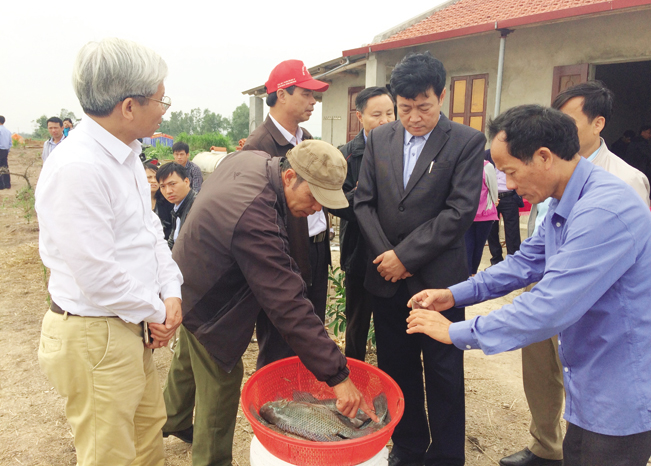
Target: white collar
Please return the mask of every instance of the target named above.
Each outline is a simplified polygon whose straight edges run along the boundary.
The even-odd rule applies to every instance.
[[[137,139],[127,145],[109,132],[93,119],[86,115],[75,129],[82,128],[80,129],[94,139],[113,157],[122,165],[132,151],[137,157],[141,151],[141,144]]]
[[[288,131],[269,113],[268,115],[271,120],[285,138],[289,143],[295,146],[302,141],[303,135],[303,129],[299,126],[295,136]]]

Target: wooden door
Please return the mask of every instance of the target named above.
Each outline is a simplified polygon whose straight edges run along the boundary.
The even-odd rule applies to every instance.
[[[589,64],[583,64],[554,67],[553,76],[552,95],[551,99],[552,103],[561,91],[578,84],[588,81]]]
[[[486,109],[488,82],[488,74],[481,74],[479,75],[452,77],[450,87],[450,110],[449,114],[451,120],[474,128],[482,132],[484,131],[486,115]]]
[[[363,86],[361,87],[350,87],[348,90],[348,100],[347,137],[346,142],[350,141],[362,130],[362,126],[359,120],[356,115],[355,100],[357,96],[364,88]]]

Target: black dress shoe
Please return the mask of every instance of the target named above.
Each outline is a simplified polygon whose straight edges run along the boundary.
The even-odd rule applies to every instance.
[[[422,461],[406,461],[402,460],[396,455],[392,452],[389,455],[388,462],[388,466],[423,466],[423,465]]]
[[[188,428],[180,431],[172,432],[163,432],[163,437],[166,438],[171,435],[174,436],[187,443],[192,444],[193,440],[193,425]]]
[[[509,456],[502,458],[499,463],[502,466],[563,466],[563,460],[551,460],[542,458],[535,455],[527,448]]]

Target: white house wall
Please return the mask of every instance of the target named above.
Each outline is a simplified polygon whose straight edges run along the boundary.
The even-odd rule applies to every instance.
[[[651,60],[651,10],[641,10],[609,14],[517,29],[507,37],[501,107],[502,111],[517,105],[529,103],[549,105],[551,101],[553,70],[555,66],[589,63],[594,65],[618,62]],[[450,77],[488,73],[487,119],[493,116],[499,48],[499,31],[440,42],[421,46],[378,52],[378,57],[386,62],[388,73],[399,60],[409,52],[428,50],[443,63],[448,73],[447,86],[449,92]],[[341,116],[341,120],[334,121],[332,133],[330,129],[330,121],[323,120],[323,139],[336,145],[344,143],[346,138],[346,119],[348,88],[354,86],[363,86],[365,81],[364,70],[360,67],[360,74],[356,76],[334,76],[330,89],[323,96],[323,115]],[[449,94],[443,107],[445,114],[449,113]]]

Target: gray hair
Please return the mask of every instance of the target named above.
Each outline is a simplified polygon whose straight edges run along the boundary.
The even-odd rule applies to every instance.
[[[118,103],[127,97],[140,96],[149,97],[155,94],[159,85],[163,82],[167,74],[167,66],[163,59],[152,50],[140,44],[131,41],[115,38],[108,38],[98,42],[90,42],[81,49],[77,56],[73,71],[73,87],[83,110],[87,114],[101,117],[109,115]]]

